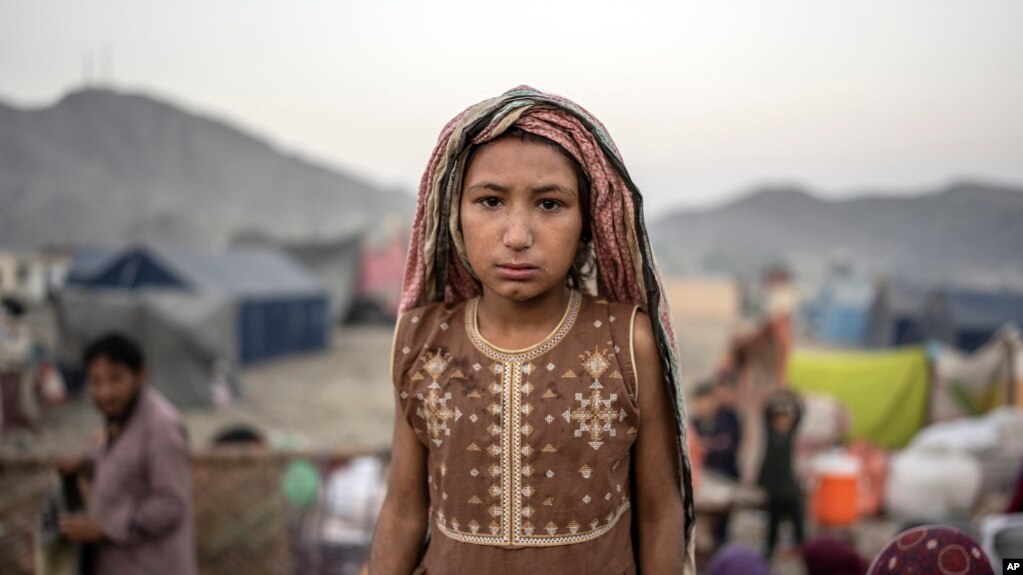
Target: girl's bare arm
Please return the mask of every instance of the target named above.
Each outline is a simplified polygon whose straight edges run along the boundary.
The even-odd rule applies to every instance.
[[[395,420],[391,467],[387,493],[375,531],[370,554],[369,575],[409,575],[418,564],[422,550],[428,518],[427,463],[427,450],[417,437],[405,418],[396,397]]]
[[[674,409],[664,386],[660,361],[648,316],[639,312],[636,317],[634,336],[635,369],[638,381],[638,402],[641,414],[639,431],[633,449],[633,472],[635,476],[636,515],[639,535],[638,564],[639,573],[683,574],[686,545],[684,523],[684,507],[679,487],[678,442],[672,410]]]

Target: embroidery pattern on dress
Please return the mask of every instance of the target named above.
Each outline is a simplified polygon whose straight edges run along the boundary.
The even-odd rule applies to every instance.
[[[495,362],[488,370],[498,379],[491,384],[491,397],[502,403],[491,403],[490,412],[496,421],[488,429],[496,441],[487,451],[501,463],[492,465],[490,473],[495,481],[488,492],[495,500],[487,510],[491,517],[490,534],[480,533],[478,522],[470,522],[470,532],[460,530],[461,525],[437,513],[437,528],[451,539],[469,543],[512,546],[556,546],[592,540],[611,530],[619,518],[631,507],[628,498],[624,498],[619,506],[608,514],[603,525],[596,518],[589,522],[589,530],[581,530],[578,522],[572,520],[559,535],[559,527],[551,520],[538,530],[531,521],[537,511],[530,503],[530,499],[536,492],[531,480],[536,471],[531,460],[537,452],[548,453],[557,452],[549,443],[543,450],[533,449],[529,437],[534,431],[529,419],[535,408],[526,398],[536,389],[529,379],[540,371],[531,362],[553,349],[568,333],[574,325],[581,306],[582,296],[573,291],[568,308],[558,327],[545,340],[530,348],[516,351],[502,350],[493,346],[479,335],[476,319],[477,299],[471,300],[466,304],[465,317],[466,334],[476,349]],[[625,411],[616,408],[617,394],[603,396],[598,382],[587,400],[589,433],[596,436],[595,442],[616,434],[612,420],[625,418]],[[606,351],[595,351],[589,357],[589,368],[584,365],[594,381],[612,365]],[[549,480],[554,474],[548,469],[545,475]],[[479,373],[481,367],[476,364],[472,368]],[[549,497],[543,505],[553,505]],[[546,370],[553,371],[553,363]],[[549,413],[545,421],[551,422]]]
[[[446,437],[451,435],[451,429],[448,424],[449,421],[457,421],[462,415],[461,411],[456,407],[452,410],[447,404],[453,396],[449,391],[441,395],[438,379],[449,367],[451,360],[451,356],[439,350],[435,352],[425,352],[423,358],[424,369],[430,376],[432,380],[428,388],[428,394],[418,393],[417,397],[420,401],[420,405],[416,411],[416,415],[425,420],[430,440],[439,447],[443,442],[442,436]]]
[[[605,434],[610,437],[617,437],[615,422],[623,422],[627,415],[625,410],[617,406],[618,396],[615,392],[603,397],[603,386],[598,379],[612,366],[607,349],[596,348],[592,352],[586,351],[580,357],[583,367],[592,380],[589,397],[581,393],[575,393],[575,399],[580,405],[573,410],[567,410],[562,414],[567,423],[577,422],[579,426],[573,433],[577,439],[588,433],[589,444],[594,450],[598,450],[604,444]]]

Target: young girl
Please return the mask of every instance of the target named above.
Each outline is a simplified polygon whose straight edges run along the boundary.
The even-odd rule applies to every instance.
[[[422,181],[407,265],[392,366],[397,410],[389,488],[372,545],[370,571],[373,575],[500,573],[693,573],[691,480],[672,328],[645,229],[640,196],[605,128],[576,103],[522,86],[469,108],[445,126]]]

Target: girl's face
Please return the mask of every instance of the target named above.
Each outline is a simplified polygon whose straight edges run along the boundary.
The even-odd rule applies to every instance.
[[[488,293],[516,301],[526,301],[562,288],[580,245],[583,222],[577,178],[572,165],[566,157],[548,145],[508,137],[486,145],[477,151],[466,172],[460,206],[460,221],[468,262]]]

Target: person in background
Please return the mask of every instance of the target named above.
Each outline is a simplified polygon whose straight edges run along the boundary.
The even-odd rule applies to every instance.
[[[693,392],[693,402],[691,410],[691,416],[693,424],[696,428],[701,437],[707,437],[714,428],[716,423],[717,403],[711,383],[704,382],[698,385]]]
[[[38,399],[35,387],[33,349],[32,337],[25,317],[26,307],[14,299],[4,298],[0,300],[0,410],[0,423],[3,431],[31,432],[37,430],[37,422],[40,414]]]
[[[737,450],[741,432],[737,415],[732,406],[731,389],[726,388],[726,383],[720,381],[716,383],[708,382],[699,385],[695,392],[693,422],[705,450],[704,464],[706,468],[738,482],[739,474],[737,460]],[[714,527],[713,535],[716,548],[727,539],[730,515],[726,512],[720,516]]]
[[[708,466],[717,470],[732,479],[739,481],[738,455],[742,436],[742,427],[738,411],[738,393],[736,381],[730,375],[724,375],[718,378],[714,386],[714,393],[717,404],[717,415],[718,429],[714,462],[708,461]]]
[[[925,525],[902,532],[890,541],[875,558],[867,571],[868,575],[879,575],[912,574],[925,575],[954,573],[960,575],[994,575],[994,571],[988,557],[977,543],[967,535],[955,529],[939,525]]]
[[[706,575],[770,575],[769,567],[762,557],[753,549],[743,544],[731,544],[722,548],[711,560],[707,566]]]
[[[1023,465],[1021,465],[1019,473],[1016,482],[1013,495],[1009,505],[1005,513],[1019,513],[1023,512]]]
[[[160,574],[193,575],[197,573],[193,535],[192,472],[187,432],[177,412],[162,395],[146,386],[146,373],[142,351],[134,342],[122,335],[108,334],[91,343],[84,352],[83,364],[87,374],[89,395],[105,419],[105,442],[91,459],[92,482],[85,513],[67,516],[59,521],[59,531],[69,540],[89,546],[87,572],[97,575],[155,575]],[[61,470],[65,475],[87,469],[87,459],[63,462]]]
[[[806,542],[803,548],[803,557],[806,568],[807,575],[864,575],[868,567],[868,563],[855,549],[849,541],[835,536],[822,536]]]
[[[772,557],[778,538],[778,532],[781,522],[787,520],[791,521],[796,541],[801,546],[804,541],[804,513],[803,496],[795,474],[793,454],[796,433],[802,412],[798,396],[784,388],[769,395],[765,403],[766,443],[758,483],[766,492],[768,499],[768,528],[765,554],[768,558]]]

